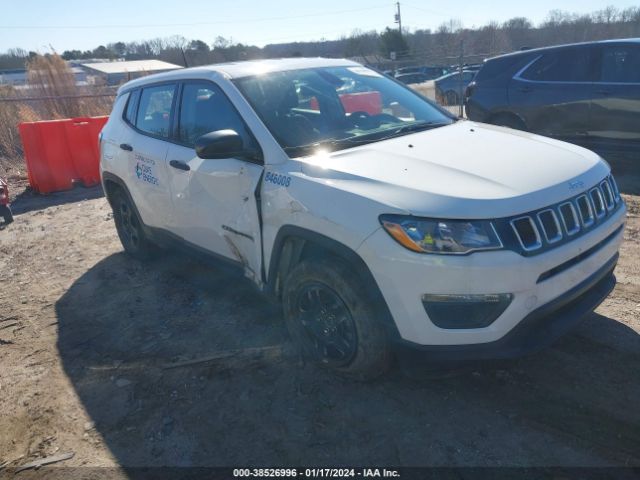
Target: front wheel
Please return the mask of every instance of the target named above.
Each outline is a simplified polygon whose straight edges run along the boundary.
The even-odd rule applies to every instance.
[[[362,287],[361,283],[347,266],[334,259],[304,260],[292,270],[286,279],[283,292],[284,316],[290,335],[299,346],[304,356],[322,366],[361,379],[375,378],[387,370],[390,360],[390,347],[383,327],[376,312],[372,307],[373,303]]]

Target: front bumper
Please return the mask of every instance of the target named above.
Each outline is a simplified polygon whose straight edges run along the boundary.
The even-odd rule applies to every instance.
[[[548,303],[528,314],[514,329],[498,340],[488,343],[465,345],[419,345],[401,340],[398,346],[434,361],[460,361],[502,359],[519,357],[539,351],[549,346],[580,323],[586,314],[598,307],[615,287],[616,281],[613,271],[618,259],[617,253],[604,266],[590,277],[555,300]]]
[[[611,273],[623,235],[623,228],[626,210],[623,206],[597,228],[579,238],[539,255],[528,258],[507,250],[479,252],[464,256],[454,256],[419,254],[402,249],[384,230],[377,231],[362,244],[358,252],[370,268],[393,318],[393,329],[400,344],[437,352],[459,348],[458,355],[479,358],[498,358],[523,354],[536,348],[524,344],[540,344],[541,348],[562,334],[578,321],[580,317],[592,310],[606,297],[615,282]],[[422,295],[427,294],[513,294],[513,301],[494,322],[485,328],[449,329],[437,327],[428,316],[422,303]],[[589,300],[575,300],[587,291]],[[556,318],[547,322],[539,319],[547,316]],[[571,307],[563,308],[573,300],[577,301]],[[530,337],[528,341],[512,339]],[[576,319],[564,319],[565,314]],[[550,270],[554,275],[544,277]],[[493,353],[482,353],[487,349]]]

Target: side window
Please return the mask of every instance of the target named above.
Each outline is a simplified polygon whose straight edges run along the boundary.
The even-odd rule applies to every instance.
[[[138,112],[135,125],[138,129],[156,136],[165,137],[169,138],[170,120],[172,103],[176,86],[174,84],[144,88],[140,96]]]
[[[602,49],[602,57],[600,77],[600,82],[621,83],[640,83],[640,47],[634,46],[621,45],[619,46],[607,46]]]
[[[189,145],[193,145],[199,136],[217,130],[230,129],[236,131],[242,138],[246,145],[250,145],[254,143],[246,128],[242,119],[224,93],[217,87],[210,83],[186,83],[183,88],[179,119],[179,137],[182,142]]]
[[[522,78],[535,81],[574,82],[586,82],[590,81],[590,57],[588,48],[568,48],[545,53],[536,61],[522,74]]]
[[[132,125],[135,125],[135,117],[137,109],[140,92],[139,90],[135,90],[129,93],[129,98],[128,98],[124,117],[127,122]]]

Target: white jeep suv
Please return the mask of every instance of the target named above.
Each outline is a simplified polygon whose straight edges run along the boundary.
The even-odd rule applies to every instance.
[[[289,333],[307,355],[332,368],[363,377],[383,371],[392,353],[411,351],[436,360],[461,360],[515,357],[547,346],[600,304],[616,284],[613,273],[622,239],[626,210],[608,165],[596,154],[577,146],[518,131],[458,119],[393,79],[351,61],[327,59],[290,59],[231,63],[175,71],[134,80],[120,87],[110,118],[101,134],[101,168],[104,191],[113,208],[117,231],[127,253],[144,260],[165,247],[178,245],[242,269],[258,288],[281,301]]]

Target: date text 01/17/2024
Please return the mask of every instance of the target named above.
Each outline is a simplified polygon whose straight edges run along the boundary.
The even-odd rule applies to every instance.
[[[297,477],[316,478],[400,478],[400,473],[396,470],[391,469],[369,468],[356,469],[350,468],[307,468],[303,469],[289,468],[284,468],[280,469],[274,468],[267,468],[263,469],[234,469],[233,474],[234,478],[281,478],[285,477],[293,478]]]

